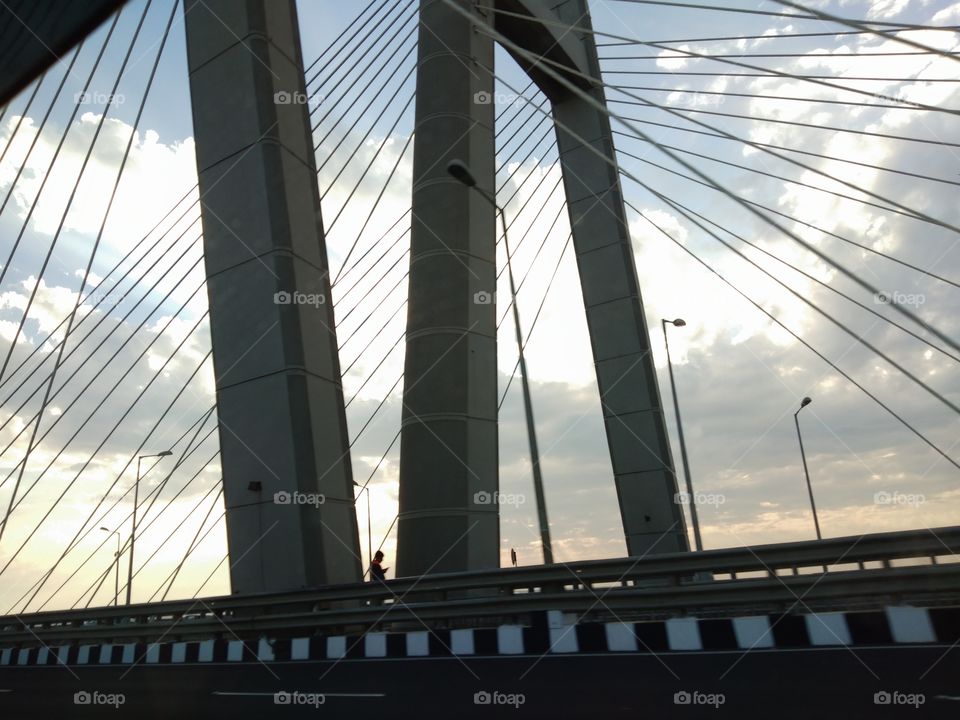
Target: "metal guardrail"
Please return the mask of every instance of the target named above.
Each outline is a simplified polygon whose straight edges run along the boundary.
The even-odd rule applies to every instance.
[[[741,612],[782,612],[794,609],[872,607],[906,602],[931,605],[960,603],[960,551],[960,527],[941,528],[684,553],[402,578],[379,584],[361,583],[290,592],[171,601],[162,603],[46,612],[0,617],[0,644],[33,644],[72,640],[96,642],[202,639],[242,635],[340,632],[390,623],[432,623],[439,627],[483,627],[509,619],[522,622],[531,612],[561,610],[598,620],[604,617],[637,618],[688,614],[719,615]],[[914,561],[914,566],[894,567],[895,561]]]

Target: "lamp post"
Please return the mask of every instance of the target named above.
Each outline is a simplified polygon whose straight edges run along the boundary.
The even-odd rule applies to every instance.
[[[696,551],[703,550],[700,532],[696,501],[693,490],[691,476],[684,437],[678,398],[670,353],[667,331],[667,325],[670,324],[676,327],[686,327],[684,319],[678,318],[673,320],[662,319],[663,332],[668,362],[668,369],[676,418],[681,455],[690,510],[691,520],[693,527]]]
[[[131,605],[132,580],[133,576],[134,551],[137,523],[137,510],[141,463],[142,459],[155,457],[160,458],[172,455],[172,451],[168,450],[159,453],[138,456],[137,465],[137,473],[135,485],[135,494],[133,507],[128,574],[128,579],[126,593],[126,604]]]
[[[119,531],[110,531],[108,528],[101,526],[99,530],[116,535],[117,541],[117,549],[114,556],[115,576],[115,596],[114,603],[115,607],[118,606],[119,588],[119,573],[120,551],[120,542],[121,540]]]
[[[372,552],[372,540],[371,517],[371,510],[369,486],[361,486],[355,481],[352,482],[355,487],[361,487],[361,493],[366,491],[367,495],[367,514],[368,536],[368,568],[373,559]],[[354,508],[356,505],[357,495],[354,501]]]
[[[799,408],[794,414],[795,422],[806,481],[817,539],[822,539],[809,473],[807,463],[805,457],[805,453],[798,419],[798,415],[801,410],[812,402],[811,397],[804,397]]]
[[[467,166],[462,161],[454,159],[447,166],[448,173],[462,184],[475,190],[491,204],[499,214],[503,229],[517,346],[519,355],[519,364],[531,459],[534,485],[543,554],[545,564],[553,564],[552,546],[544,494],[536,434],[534,425],[532,403],[528,380],[514,278],[512,268],[504,209],[496,201],[495,197],[478,186],[475,179]]]

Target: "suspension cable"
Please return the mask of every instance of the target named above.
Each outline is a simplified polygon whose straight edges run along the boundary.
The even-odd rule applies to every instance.
[[[527,335],[521,346],[522,350],[526,350],[526,347],[529,342],[536,325],[557,275],[564,255],[572,240],[573,235],[571,231],[562,249],[552,273],[534,318],[527,332]],[[519,367],[520,359],[518,354],[518,358],[498,403],[498,411],[501,409],[513,380]],[[509,311],[510,305],[507,306]],[[510,303],[512,305],[512,297]]]
[[[798,75],[773,68],[767,68],[691,50],[661,46],[656,43],[635,41],[639,44],[680,54],[689,59],[711,60],[723,64],[750,70],[761,71],[773,76],[805,82],[837,90],[873,97],[874,93],[857,88],[841,85],[807,75]],[[497,14],[558,28],[574,30],[597,37],[606,37],[618,40],[635,40],[635,39],[582,27],[568,25],[563,23],[536,18],[500,9],[493,8],[491,11]],[[911,101],[903,100],[902,102],[924,109],[960,115],[960,110],[950,110]],[[546,64],[557,65],[566,69],[564,65],[544,57],[536,57],[537,62]],[[931,52],[942,55],[942,52],[930,48]],[[486,34],[492,34],[488,29],[479,29]],[[581,75],[581,73],[571,70],[572,74]],[[947,55],[956,60],[957,56]],[[525,50],[529,57],[531,52]]]
[[[318,85],[310,95],[311,100],[321,88],[335,76],[337,72],[344,66],[363,45],[367,38],[365,34],[360,42],[347,52],[345,48],[359,36],[366,31],[366,26],[360,26],[351,37],[341,50],[337,53],[340,57],[340,63],[327,73],[327,78]],[[392,12],[396,11],[399,17],[403,12],[403,6],[396,4],[391,5],[390,0],[385,0],[375,14],[387,7],[387,12],[383,17],[371,22],[381,27]],[[310,80],[306,81],[307,88],[314,83],[322,72],[318,71]],[[379,38],[371,43],[371,47],[376,44]]]
[[[763,116],[754,116],[691,108],[678,108],[673,108],[674,113],[685,113],[702,114],[769,123],[787,125],[830,132],[838,132],[894,140],[940,146],[960,148],[960,143],[955,143],[934,139],[912,137],[827,125],[821,125],[799,121],[793,121]],[[608,99],[609,104],[622,104],[652,108],[651,103],[612,99]],[[610,89],[619,90],[619,86],[607,85]]]
[[[219,526],[220,520],[224,518],[226,514],[225,509],[221,514],[208,528],[200,537],[199,532],[206,523],[212,510],[217,506],[219,499],[223,492],[222,487],[219,495],[215,499],[198,529],[198,536],[195,536],[183,558],[174,571],[171,578],[169,575],[169,585],[161,598],[161,602],[166,600],[168,594],[172,588],[177,576],[189,557],[215,528]],[[161,589],[166,582],[166,579],[158,588],[157,593]],[[148,600],[152,602],[154,595]]]
[[[140,323],[114,352],[103,366],[108,366],[135,336],[137,332],[145,326],[149,319],[156,312],[161,309],[162,305],[202,261],[201,256],[175,286],[172,287],[154,310],[143,319]],[[86,391],[96,380],[96,376],[91,378],[65,409],[54,420],[40,438],[37,444],[41,443]],[[126,375],[134,369],[137,363],[163,334],[173,321],[188,306],[189,298],[168,321],[164,327],[141,353],[123,375],[120,380],[125,379]],[[112,334],[121,324],[116,324],[111,330],[107,337],[103,338],[93,352],[89,353],[59,389],[52,395],[51,399],[58,397],[60,392],[65,389],[67,384],[87,363],[91,361],[94,353],[102,347]],[[3,454],[7,451],[26,429],[26,424],[4,449]],[[119,386],[119,381],[104,398],[94,411],[98,410],[114,390]],[[21,405],[17,412],[32,398],[40,386],[39,385]],[[203,288],[203,282],[190,294],[190,300]],[[31,422],[40,418],[40,411],[33,416]],[[4,422],[4,427],[10,419]],[[11,417],[15,417],[15,413]],[[88,418],[92,416],[93,412]]]
[[[74,52],[55,92],[36,131],[24,157],[23,163],[19,166],[0,207],[0,214],[2,214],[32,155],[34,149],[59,98],[65,84],[83,47],[86,37],[78,45]],[[11,135],[11,139],[0,155],[0,166],[4,155],[15,137]],[[8,265],[13,259],[12,252],[7,261]]]
[[[694,89],[668,88],[645,86],[619,85],[617,89],[641,90],[646,91],[714,96],[723,97],[735,97],[762,100],[774,100],[800,102],[812,105],[819,104],[828,104],[879,109],[918,111],[929,112],[930,108],[922,108],[903,104],[895,98],[888,98],[896,100],[898,104],[886,104],[833,99],[813,98],[805,98],[779,95],[742,93],[726,91],[715,91]],[[957,112],[953,108],[949,110],[938,107],[937,111]]]
[[[102,114],[78,175],[77,179],[61,218],[57,231],[48,250],[38,275],[38,279],[32,290],[16,331],[0,369],[0,379],[2,379],[27,317],[48,264],[61,233],[68,212],[71,207],[80,182],[109,110],[109,105]],[[34,446],[34,440],[42,418],[42,413],[31,430],[31,436],[27,446],[24,462],[22,463],[10,497],[8,509],[0,523],[0,540],[3,535],[9,515],[12,510],[27,463]],[[124,58],[110,94],[114,96],[140,33],[152,0],[147,0],[146,6],[138,24]],[[47,387],[47,397],[54,378],[51,374],[51,382]],[[143,99],[144,104],[146,99],[146,93]],[[42,405],[41,414],[44,407]]]
[[[753,141],[758,145],[775,149],[809,156],[831,161],[854,165],[866,168],[944,184],[960,186],[960,182],[889,167],[834,156],[775,144]],[[625,118],[632,121],[687,133],[691,133],[729,141],[731,139],[722,135],[692,128],[684,127],[635,118]],[[614,134],[635,140],[635,136],[613,129]]]
[[[54,565],[23,594],[6,613],[8,614],[32,592],[37,589],[24,606],[23,611],[32,602],[39,590],[39,586],[49,578],[63,560],[72,552],[80,547],[82,542],[98,527],[106,520],[107,516],[135,489],[133,484],[118,497],[109,508],[105,510],[98,521],[91,523],[90,520],[109,495],[110,491],[105,494],[94,511],[78,529]],[[110,539],[108,534],[101,542],[85,559],[76,566],[70,574],[39,608],[45,607],[90,561],[94,559],[106,542]],[[198,422],[207,418],[209,413],[205,413],[199,420],[194,422],[171,447],[174,447],[182,441]],[[205,463],[173,498],[174,501],[204,469]],[[160,488],[158,486],[149,491],[139,503],[138,508],[146,503]],[[130,520],[133,514],[132,508],[117,525],[118,528]],[[147,477],[152,469],[160,462],[159,457],[147,470],[142,477]],[[189,458],[199,448],[199,444],[191,450],[184,459]],[[126,550],[129,537],[120,550],[121,556]],[[179,461],[175,469],[180,467],[183,461]]]
[[[892,319],[873,309],[800,268],[774,254],[756,243],[725,227],[674,199],[670,197],[667,201],[672,207],[679,208],[737,239],[788,268],[814,282],[833,293],[910,335],[934,350],[957,362],[960,362],[960,356],[954,355]]]
[[[137,364],[146,354],[153,345],[171,325],[173,321],[192,299],[197,291],[195,291],[181,307],[176,314],[170,317],[164,327],[124,373],[121,377],[110,389],[107,393],[87,416],[86,418],[70,437],[67,442],[56,454],[40,475],[34,481],[23,497],[25,498],[59,457],[93,417],[105,404],[114,391],[118,388],[129,373],[135,368]],[[158,370],[151,379],[147,386],[145,386],[132,405],[126,410],[125,415],[130,412],[135,404],[142,396],[146,390],[162,372]],[[40,444],[54,428],[56,424],[66,413],[66,410],[61,416],[57,417],[51,425],[41,437],[37,444]],[[82,394],[89,388],[96,379],[96,377],[90,379],[75,399],[71,403],[71,407]],[[22,473],[28,459],[26,456],[16,463],[15,470],[18,466]],[[178,346],[164,364],[164,367],[182,346],[189,336],[189,333]],[[196,323],[190,334],[193,332],[206,317],[207,313],[205,312]],[[11,510],[8,510],[8,514],[22,502],[22,498],[16,505],[11,505]],[[12,470],[8,477],[12,474]]]
[[[100,298],[92,308],[91,312],[99,308],[129,274],[156,248],[159,243],[198,201],[194,202],[169,229],[160,236],[154,243],[114,284],[110,292],[104,293],[100,292],[105,286],[108,279],[144,244],[149,236],[163,223],[197,186],[195,185],[158,221],[156,225],[141,238],[106,274],[84,299],[82,304],[87,304],[91,298],[100,294]],[[65,316],[53,330],[41,340],[37,342],[34,348],[26,358],[0,382],[0,389],[8,384],[24,366],[46,343],[50,342],[67,321]],[[89,315],[85,315],[77,322],[74,332],[81,326]],[[143,280],[145,273],[134,284],[138,283]],[[147,271],[152,270],[153,264]]]
[[[821,20],[837,23],[853,29],[872,33],[877,36],[911,47],[922,50],[928,53],[935,54],[949,60],[960,61],[954,54],[948,53],[928,45],[912,40],[908,37],[896,35],[891,31],[877,30],[868,26],[877,24],[870,21],[862,21],[840,17],[829,13],[807,7],[788,0],[773,0],[779,4],[799,10],[805,13],[812,15]]]
[[[960,465],[921,433],[896,412],[826,357],[762,306],[747,295],[733,283],[729,281],[720,273],[685,246],[629,202],[625,201],[628,206],[690,256],[763,313],[865,394],[951,464],[960,469]]]
[[[660,149],[670,158],[705,181],[715,186],[729,198],[746,209],[761,220],[834,267],[842,274],[859,285],[871,295],[876,295],[878,291],[868,282],[860,278],[846,267],[756,208],[671,151]],[[647,138],[646,134],[615,114],[551,67],[552,61],[546,58],[539,58],[541,70],[576,94],[595,109],[628,128],[638,137]],[[515,44],[500,33],[481,26],[470,15],[450,0],[441,0],[446,5],[470,20],[477,27],[477,31],[489,35],[514,51],[526,57],[533,57],[531,53]],[[893,299],[891,306],[899,313],[922,326],[955,350],[960,350],[960,346],[947,335],[926,323],[914,313]],[[580,141],[584,147],[593,152],[603,161],[616,168],[616,162],[595,148],[569,128],[565,128],[566,132]],[[581,74],[571,70],[575,74]]]
[[[775,214],[787,220],[794,222],[863,250],[952,286],[960,288],[960,284],[947,278],[936,274],[864,244],[855,241],[816,225],[770,207],[756,201],[746,200],[750,204],[755,206],[759,209]],[[652,161],[632,155],[621,148],[618,152],[659,169],[716,191],[715,187],[703,181]]]
[[[374,2],[369,2],[364,8],[338,35],[320,54],[317,58],[313,60],[309,66],[304,69],[305,76],[332,50],[361,19],[368,11],[374,7]],[[354,37],[365,29],[366,24],[362,24],[354,33]],[[381,4],[381,8],[386,5],[389,0],[384,0]]]
[[[106,438],[101,442],[50,508],[44,515],[0,571],[0,577],[8,569],[10,565],[77,481],[92,459],[102,448],[109,438],[123,422],[130,411],[129,408],[115,424]],[[151,430],[134,452],[134,456],[141,451],[146,443],[180,397],[201,367],[205,364],[211,353],[209,351],[201,360],[182,387],[158,419]],[[161,369],[141,391],[134,404],[142,397],[169,362],[169,357],[164,363]],[[107,495],[111,492],[132,461],[132,455],[108,490]],[[80,527],[85,527],[104,501],[102,499]],[[38,594],[55,567],[44,578],[32,597]],[[179,350],[190,336],[192,332],[186,335],[170,358]]]
[[[792,19],[823,20],[812,9],[805,14],[788,13],[741,8],[699,4],[683,2],[673,2],[662,0],[612,0],[612,1],[632,4],[649,5],[713,11],[787,18]],[[895,22],[871,21],[863,21],[864,25],[883,27],[888,27],[900,30],[916,29],[925,30],[943,30],[947,28],[926,25]]]
[[[336,284],[344,270],[360,238],[364,233],[388,187],[393,179],[395,174],[413,139],[414,135],[412,132],[408,137],[396,160],[370,209],[345,258],[333,280],[332,286]]]
[[[196,425],[197,431],[184,450],[173,468],[166,476],[162,482],[152,489],[138,504],[137,511],[149,502],[150,504],[143,516],[144,522],[155,501],[172,475],[196,452],[217,428],[216,423],[200,442],[194,445],[197,434],[210,416],[214,408],[212,407],[182,435],[171,447],[176,447]],[[206,468],[210,461],[201,466],[160,511],[156,517],[145,523],[145,527],[141,528],[138,522],[137,537],[141,537],[172,505],[176,500],[196,479]],[[95,557],[110,538],[109,534],[36,610],[40,611],[59,594],[87,563]],[[85,533],[82,526],[57,562],[57,565],[90,534],[101,523],[92,522]],[[133,490],[135,486],[131,486],[118,499],[111,508],[101,516],[101,522],[117,504]],[[134,510],[133,509],[116,525],[117,530],[133,517]],[[144,480],[159,463],[159,457],[139,479]],[[128,549],[130,542],[130,535],[121,546],[118,556],[124,554]],[[80,599],[90,591],[92,584],[81,594]],[[105,501],[108,495],[104,495],[101,502]],[[219,455],[219,449],[212,457]]]
[[[62,149],[79,110],[79,103],[74,103],[74,107],[49,164],[48,169],[32,202],[16,239],[13,244],[8,260],[0,270],[0,284],[1,286],[20,242],[37,205]],[[92,68],[86,79],[82,94],[86,94],[88,90],[122,12],[122,7],[114,16],[103,45],[102,45]],[[0,371],[0,380],[2,380],[3,373]],[[0,161],[4,155],[0,153]],[[108,113],[104,112],[104,119]],[[12,346],[16,344],[14,339]]]
[[[316,122],[311,129],[311,133],[316,132],[335,107],[340,109],[340,104],[358,82],[365,76],[367,72],[386,50],[392,41],[393,36],[384,45],[359,72],[351,84]],[[407,17],[403,17],[403,10],[387,25],[383,28],[371,45],[375,46],[385,35],[391,31],[396,23],[402,19],[404,24],[414,17],[418,9],[414,7],[412,12]],[[331,96],[347,76],[345,75],[330,89]],[[406,7],[411,7],[412,3]]]

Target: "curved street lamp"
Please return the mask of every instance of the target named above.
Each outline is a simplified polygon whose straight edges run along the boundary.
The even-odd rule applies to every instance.
[[[459,159],[453,159],[447,166],[447,172],[455,179],[468,188],[473,188],[493,206],[499,214],[503,230],[509,281],[512,300],[513,314],[519,357],[519,365],[526,418],[535,492],[543,553],[545,564],[553,564],[552,546],[546,509],[538,447],[533,418],[532,402],[529,387],[518,307],[504,210],[496,201],[495,197],[477,185],[476,180],[467,165]]]
[[[130,605],[131,601],[134,555],[134,547],[137,525],[137,514],[139,483],[141,478],[141,460],[148,458],[160,458],[172,455],[172,451],[167,450],[156,454],[150,454],[138,456],[137,465],[137,473],[135,485],[135,494],[133,507],[130,546],[127,589],[126,590],[126,604]]]
[[[812,402],[811,397],[804,397],[801,402],[800,406],[794,414],[795,422],[806,481],[816,534],[818,540],[822,539],[809,473],[798,419],[798,415],[801,410]]]
[[[355,479],[352,486],[360,488],[360,493],[357,494],[354,499],[354,508],[356,508],[356,503],[359,498],[359,495],[365,491],[367,494],[367,515],[368,537],[368,569],[364,571],[364,575],[369,570],[369,566],[373,559],[372,550],[371,508],[370,499],[369,485],[365,485],[361,486]]]
[[[115,564],[115,590],[114,607],[118,606],[119,590],[119,582],[120,544],[121,540],[119,530],[113,531],[110,530],[106,527],[101,526],[99,529],[105,532],[116,535],[117,541],[117,549],[115,553],[114,566]]]
[[[674,377],[667,333],[667,324],[677,327],[686,327],[686,322],[681,317],[673,320],[662,319],[663,332],[667,355],[669,375],[678,429],[678,436],[687,492],[690,502],[688,503],[694,532],[695,547],[698,552],[703,550],[695,497],[693,492],[691,476],[684,437],[677,392]]]

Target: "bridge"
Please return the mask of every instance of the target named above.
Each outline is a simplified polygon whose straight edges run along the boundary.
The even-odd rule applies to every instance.
[[[126,715],[130,717],[435,714],[544,717],[701,716],[954,717],[959,702],[960,593],[955,452],[960,404],[956,240],[957,5],[879,4],[856,13],[841,3],[697,3],[627,0],[377,0],[348,7],[286,0],[106,0],[90,3],[10,2],[0,7],[0,262],[0,443],[0,702],[6,717]],[[377,580],[374,538],[390,569]]]

